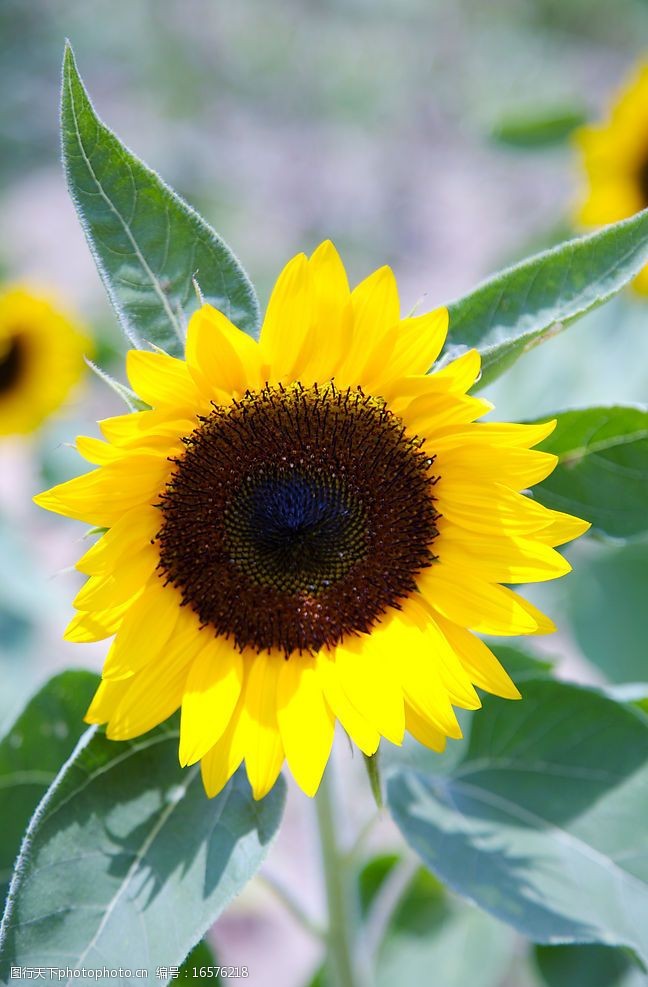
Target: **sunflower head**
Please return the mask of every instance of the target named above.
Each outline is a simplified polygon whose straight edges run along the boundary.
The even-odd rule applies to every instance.
[[[338,253],[327,241],[309,258],[300,254],[286,266],[273,291],[258,343],[206,305],[190,319],[185,361],[157,352],[130,351],[126,363],[130,384],[151,409],[101,422],[104,441],[80,437],[76,448],[98,468],[36,497],[43,507],[108,529],[76,564],[87,578],[65,637],[80,642],[114,637],[87,721],[107,724],[107,736],[118,740],[140,735],[181,707],[180,763],[201,763],[206,791],[215,795],[244,760],[255,798],[271,789],[285,759],[302,790],[314,794],[330,752],[336,721],[365,753],[373,754],[382,736],[399,745],[406,730],[437,751],[460,732],[454,709],[480,706],[475,686],[512,699],[520,695],[493,653],[475,633],[532,634],[551,631],[552,623],[505,584],[554,578],[570,569],[554,548],[586,530],[586,522],[544,508],[520,492],[552,471],[556,457],[532,449],[555,424],[529,425],[478,423],[491,404],[467,393],[479,374],[479,355],[472,350],[433,374],[427,373],[444,346],[447,310],[401,319],[396,281],[388,267],[376,272],[351,291]]]
[[[13,288],[0,295],[0,435],[32,432],[37,429],[44,419],[62,404],[84,370],[83,354],[90,349],[89,341],[73,323],[44,298],[35,296],[25,289]]]
[[[581,156],[585,177],[585,193],[578,207],[577,218],[582,225],[593,227],[619,221],[629,217],[648,206],[648,62],[641,62],[616,96],[606,120],[598,124],[580,127],[573,136]],[[632,282],[640,293],[648,293],[648,266]]]

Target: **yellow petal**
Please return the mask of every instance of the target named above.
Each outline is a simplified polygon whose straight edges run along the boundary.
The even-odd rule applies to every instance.
[[[261,346],[264,356],[270,367],[268,379],[271,383],[299,376],[292,371],[308,358],[313,342],[310,331],[312,315],[313,292],[311,271],[305,254],[298,254],[288,263],[279,276],[270,298],[260,337]]]
[[[313,796],[317,790],[331,750],[334,728],[334,719],[323,695],[316,660],[308,656],[292,655],[289,659],[282,661],[279,670],[277,701],[277,715],[282,742],[291,772],[297,783],[307,795]]]
[[[135,602],[143,590],[139,592],[118,606],[106,610],[92,611],[88,612],[84,611],[77,613],[67,626],[63,636],[66,641],[73,643],[83,643],[96,642],[112,636],[119,628],[126,613]]]
[[[550,621],[524,600],[507,588],[488,583],[462,568],[454,568],[447,564],[437,563],[422,572],[417,580],[420,592],[434,609],[453,622],[481,633],[504,636],[522,634],[548,633],[554,628]]]
[[[182,608],[179,594],[170,586],[165,587],[160,579],[155,575],[147,585],[142,595],[127,613],[107,656],[103,671],[104,678],[119,679],[138,671],[150,662],[155,662],[163,651],[170,651],[169,641],[182,613],[183,619],[191,615],[198,639],[198,621],[194,614],[186,615],[187,608]]]
[[[155,661],[148,664],[134,675],[126,679],[128,686],[109,718],[106,733],[109,740],[125,740],[134,738],[146,732],[165,720],[179,708],[181,703],[189,665],[187,654],[178,654],[176,649],[170,648],[159,653]]]
[[[500,447],[486,447],[477,443],[466,443],[460,447],[438,453],[435,468],[443,477],[453,481],[475,481],[475,477],[479,477],[480,482],[499,482],[519,490],[542,481],[554,470],[558,462],[558,457],[552,454],[534,450]]]
[[[161,527],[162,517],[159,510],[153,507],[146,506],[130,511],[121,518],[86,551],[77,562],[75,568],[86,575],[105,575],[110,573],[126,556],[130,558],[138,549],[149,545]]]
[[[405,709],[406,729],[417,741],[439,753],[444,751],[446,744],[446,736],[415,710],[410,704],[406,702]]]
[[[413,620],[413,625],[418,627],[421,641],[417,648],[412,648],[412,653],[422,660],[424,670],[433,659],[439,681],[447,693],[452,704],[467,709],[477,709],[481,707],[481,701],[475,690],[469,677],[455,652],[436,619],[436,615],[419,593],[405,601],[400,622]],[[448,730],[442,721],[440,725],[449,736],[458,736],[452,731],[459,728],[453,713]]]
[[[352,333],[352,312],[350,291],[344,267],[335,247],[330,241],[325,241],[318,247],[309,260],[314,296],[314,301],[311,314],[313,341],[306,354],[302,351],[299,364],[299,379],[306,384],[327,381],[336,376],[346,357]]]
[[[354,341],[357,345],[358,352],[371,347],[373,342],[383,337],[390,328],[396,325],[400,318],[400,305],[397,284],[392,270],[387,266],[383,266],[358,284],[351,294],[354,319]]]
[[[449,524],[442,527],[436,551],[442,564],[448,563],[456,569],[462,568],[466,571],[475,574],[488,582],[500,582],[511,583],[544,581],[560,577],[571,571],[571,566],[563,557],[547,544],[527,538],[507,537],[499,530],[492,536],[475,534]]]
[[[471,388],[479,376],[481,368],[481,358],[478,350],[472,349],[464,353],[441,369],[430,375],[439,383],[443,383],[456,393],[465,393]]]
[[[282,655],[275,653],[262,653],[248,658],[249,668],[247,676],[245,702],[246,715],[245,734],[245,761],[247,774],[255,800],[264,797],[273,786],[279,774],[284,758],[284,753],[277,720],[277,686],[279,671],[284,660]]]
[[[85,436],[78,436],[75,443],[77,451],[87,461],[94,465],[104,465],[122,458],[124,454],[123,450],[116,448],[110,444],[97,438]]]
[[[388,367],[385,368],[391,378],[411,375],[426,374],[440,353],[446,338],[448,325],[448,310],[443,307],[426,314],[401,320],[392,331],[394,335],[394,344]]]
[[[446,477],[436,485],[437,508],[444,518],[439,524],[439,530],[445,530],[444,524],[455,525],[460,528],[488,537],[496,527],[508,537],[540,537],[539,532],[549,527],[552,521],[552,512],[528,497],[492,481],[483,483],[473,477],[469,482],[460,481],[454,482]]]
[[[102,680],[99,685],[83,720],[89,724],[102,724],[107,722],[113,714],[119,703],[128,690],[132,682],[132,678],[115,681]]]
[[[239,699],[237,706],[223,735],[201,760],[201,770],[204,787],[209,798],[214,797],[220,793],[227,782],[239,767],[244,758],[247,720],[244,696],[243,692]]]
[[[352,337],[349,342],[348,355],[338,374],[341,384],[353,386],[360,383],[369,388],[384,369],[385,362],[390,356],[395,344],[395,336],[388,333],[400,320],[400,306],[396,281],[391,269],[385,266],[375,272],[359,284],[351,294],[353,321]]]
[[[127,376],[132,387],[141,399],[155,408],[171,406],[177,414],[183,409],[192,410],[205,405],[185,362],[162,353],[131,350],[127,354],[126,364]]]
[[[247,334],[238,329],[219,311],[209,305],[203,305],[190,319],[187,336],[186,359],[191,376],[208,400],[215,400],[222,404],[226,395],[240,396],[249,388],[256,391],[261,385],[261,355],[259,345]]]
[[[426,613],[424,619],[416,619],[413,610],[415,601],[411,599],[404,603],[408,613],[395,614],[372,634],[372,656],[381,650],[385,661],[397,665],[404,695],[406,701],[441,732],[449,736],[460,737],[461,733],[450,699],[467,708],[479,708],[480,702],[467,676],[455,660],[454,665],[446,654],[450,647]]]
[[[373,755],[378,748],[380,740],[380,735],[377,729],[369,723],[353,705],[342,688],[339,679],[338,670],[335,659],[335,653],[323,650],[317,654],[318,669],[325,699],[329,707],[351,739],[366,755]]]
[[[130,598],[148,581],[159,562],[159,554],[154,546],[146,542],[131,554],[118,559],[108,572],[90,577],[75,598],[74,605],[76,609],[84,611],[109,609],[120,605]]]
[[[173,465],[158,456],[134,455],[125,460],[112,463],[91,472],[58,485],[34,497],[34,502],[47,510],[101,527],[111,527],[127,512],[135,507],[150,504],[156,500],[165,486]]]
[[[461,447],[466,444],[483,442],[487,446],[512,447],[528,449],[540,442],[554,431],[557,423],[555,419],[544,423],[536,424],[501,423],[497,422],[475,422],[467,427],[455,426],[449,428],[440,435],[435,434],[435,447],[443,451]]]
[[[344,315],[351,297],[346,273],[340,257],[332,241],[328,240],[321,243],[311,256],[309,261],[313,282],[316,300],[316,317],[321,328],[337,324]]]
[[[120,446],[126,449],[162,445],[166,442],[171,442],[181,436],[190,434],[198,423],[195,412],[187,413],[187,409],[182,409],[182,415],[174,407],[161,409],[151,410],[116,416],[100,421],[99,426],[104,437],[112,444]]]
[[[576,517],[556,511],[548,511],[552,518],[547,525],[539,529],[535,537],[551,546],[559,546],[579,537],[590,529],[591,523]]]
[[[485,691],[507,699],[521,699],[519,691],[499,661],[485,643],[469,631],[449,621],[437,614],[435,618],[463,665],[474,684]]]
[[[243,681],[243,659],[231,641],[219,636],[208,640],[191,665],[183,696],[179,755],[182,766],[194,763],[204,756],[225,731],[238,701]]]
[[[402,743],[405,725],[402,685],[398,676],[398,658],[394,655],[388,661],[382,649],[372,649],[372,635],[368,634],[356,639],[345,640],[344,644],[337,647],[335,654],[336,669],[341,687],[351,703],[369,723],[391,742],[398,745]]]
[[[406,424],[409,433],[427,439],[431,453],[435,455],[435,447],[434,443],[437,433],[442,433],[450,426],[465,425],[486,414],[493,408],[492,404],[484,399],[461,395],[454,395],[444,391],[435,392],[431,387],[428,392],[413,400],[395,397],[389,403],[393,411],[401,416]],[[392,391],[397,392],[397,382]]]

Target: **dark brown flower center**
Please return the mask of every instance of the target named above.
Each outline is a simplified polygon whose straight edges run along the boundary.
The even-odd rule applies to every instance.
[[[4,346],[0,342],[0,396],[12,390],[20,379],[24,365],[25,349],[23,341],[19,335],[11,335]]]
[[[159,502],[163,520],[158,536],[161,575],[180,590],[183,599],[214,632],[231,637],[240,648],[309,652],[341,642],[346,636],[369,632],[380,616],[415,591],[417,574],[435,560],[430,547],[437,534],[433,490],[432,458],[421,450],[421,440],[407,436],[402,423],[381,400],[366,396],[360,388],[339,390],[331,383],[322,387],[267,387],[225,407],[217,406],[185,440],[186,448]]]
[[[640,166],[637,173],[637,180],[640,193],[642,208],[646,208],[648,205],[648,155]]]

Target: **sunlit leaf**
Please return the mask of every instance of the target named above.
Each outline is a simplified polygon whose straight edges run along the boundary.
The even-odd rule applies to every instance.
[[[253,334],[259,327],[259,307],[253,287],[236,257],[213,229],[149,168],[130,152],[98,118],[77,71],[72,48],[68,45],[64,54],[61,117],[63,157],[68,186],[100,274],[126,335],[137,348],[153,343],[175,356],[183,355],[186,319],[198,305],[193,278],[199,285],[204,300],[224,312],[237,326]]]
[[[10,879],[23,836],[33,811],[73,750],[79,738],[86,728],[83,718],[99,680],[96,674],[80,670],[63,672],[50,680],[31,700],[0,742],[0,801],[5,808],[0,814],[0,900],[4,901]]]
[[[489,278],[468,295],[450,304],[450,326],[448,340],[448,356],[462,347],[476,347],[482,354],[482,387],[496,378],[529,349],[548,339],[587,312],[609,299],[634,277],[648,261],[648,209],[631,218],[609,226],[588,236],[572,240],[532,257]]]
[[[193,946],[259,867],[281,820],[285,791],[282,778],[264,800],[255,803],[243,770],[239,770],[220,795],[210,801],[204,793],[198,765],[182,771],[178,763],[178,724],[175,718],[135,741],[115,743],[93,729],[86,732],[36,811],[16,870],[2,926],[0,976],[8,979],[9,965],[33,967],[63,963],[70,968],[115,966],[149,970],[145,984],[169,982],[171,973],[158,978],[155,968],[180,966]]]
[[[524,682],[520,703],[489,698],[482,710],[463,719],[468,738],[461,744],[449,743],[448,755],[393,750],[387,762],[387,799],[392,815],[406,840],[431,871],[453,889],[537,942],[585,942],[624,946],[648,961],[648,924],[641,918],[648,913],[648,831],[644,824],[648,811],[648,718],[640,711],[595,691],[547,679]]]

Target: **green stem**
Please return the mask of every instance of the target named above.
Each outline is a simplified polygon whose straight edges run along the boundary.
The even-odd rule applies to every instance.
[[[335,796],[333,791],[332,768],[330,759],[315,800],[326,891],[328,916],[327,952],[327,964],[332,985],[336,987],[359,987],[360,982],[357,974],[354,950],[359,919],[357,895],[352,871],[347,865],[344,852],[339,844],[335,826]]]
[[[314,921],[297,899],[280,880],[268,873],[262,871],[257,873],[257,880],[272,892],[275,897],[294,918],[299,922],[302,927],[314,937],[321,940],[325,939],[325,933],[318,923]]]

